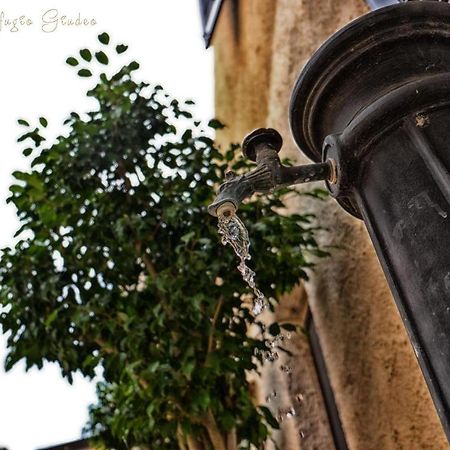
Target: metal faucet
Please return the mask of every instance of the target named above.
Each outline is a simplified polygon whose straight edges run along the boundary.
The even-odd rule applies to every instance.
[[[336,167],[333,160],[329,159],[325,162],[291,167],[283,166],[278,155],[283,143],[281,135],[276,130],[269,128],[260,128],[247,135],[243,142],[242,147],[243,155],[258,164],[255,169],[245,174],[237,176],[234,172],[230,171],[225,174],[226,180],[219,188],[217,197],[208,208],[209,215],[219,216],[232,214],[236,211],[243,200],[250,197],[255,193],[267,193],[280,187],[320,180],[327,180],[331,183],[336,182]]]

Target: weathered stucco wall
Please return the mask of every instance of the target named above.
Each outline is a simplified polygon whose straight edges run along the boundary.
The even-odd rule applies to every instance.
[[[272,0],[245,1],[231,0],[226,0],[213,39],[215,59],[215,98],[217,113],[227,121],[228,128],[222,135],[222,141],[225,145],[231,142],[240,142],[245,134],[249,132],[248,124],[265,122],[267,116],[269,103],[269,86],[271,74],[271,51],[276,9],[276,1]]]
[[[333,245],[331,257],[321,262],[307,287],[308,301],[313,314],[346,437],[351,450],[430,449],[437,450],[449,448],[402,323],[373,250],[363,223],[351,217],[331,199],[325,202],[309,201],[291,205],[292,210],[314,211],[323,227],[330,229],[320,235],[321,245]],[[217,136],[223,144],[241,141],[245,134],[257,127],[275,127],[285,138],[284,154],[301,163],[307,159],[299,153],[290,137],[287,115],[291,89],[299,71],[316,48],[335,31],[367,10],[362,0],[252,0],[226,0],[214,37],[216,85],[216,116],[229,126]],[[332,448],[326,438],[322,443],[304,442],[302,448]],[[298,356],[298,365],[311,364],[307,357]],[[314,420],[322,420],[321,412],[313,413]]]

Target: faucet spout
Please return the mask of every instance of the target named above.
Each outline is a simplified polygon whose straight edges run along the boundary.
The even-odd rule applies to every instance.
[[[226,212],[233,213],[236,211],[243,200],[250,197],[257,192],[269,192],[274,186],[271,173],[267,166],[260,166],[246,174],[238,176],[231,171],[226,174],[226,180],[219,188],[218,194],[215,200],[208,208],[208,212],[214,216],[219,216]]]
[[[328,180],[333,183],[335,176],[335,166],[331,160],[321,163],[289,167],[283,166],[278,156],[282,146],[282,137],[275,129],[257,129],[248,135],[243,142],[243,152],[245,156],[256,162],[256,168],[246,174],[238,176],[231,171],[226,174],[226,180],[219,188],[218,195],[214,201],[208,208],[208,212],[214,216],[234,214],[243,200],[250,197],[255,193],[266,193],[280,187],[319,180]]]

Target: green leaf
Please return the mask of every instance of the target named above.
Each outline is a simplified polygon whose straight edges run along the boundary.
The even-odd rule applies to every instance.
[[[17,121],[19,125],[25,126],[29,127],[30,125],[26,120],[22,119],[18,119]]]
[[[125,52],[128,48],[128,46],[123,44],[120,44],[116,46],[116,52],[119,54],[121,54]]]
[[[14,171],[12,174],[13,177],[19,180],[26,180],[29,174],[25,173],[27,172],[18,171]]]
[[[45,322],[45,326],[48,327],[50,327],[53,322],[57,319],[58,313],[58,309],[56,309],[46,318]]]
[[[197,399],[197,401],[200,407],[203,411],[206,411],[208,408],[211,402],[211,399],[208,391],[203,390],[198,394]]]
[[[19,185],[13,185],[9,187],[9,191],[12,193],[23,193],[24,189],[24,187]]]
[[[39,120],[40,123],[44,128],[47,127],[48,123],[47,119],[43,117],[40,117]]]
[[[208,122],[208,126],[214,129],[221,129],[225,128],[225,125],[221,123],[218,119],[212,119]]]
[[[98,51],[100,52],[96,52],[95,55],[96,59],[102,64],[107,65],[109,61],[108,57],[107,56],[103,51]]]
[[[90,77],[92,76],[92,72],[88,69],[82,69],[78,71],[78,75],[81,77]]]
[[[182,373],[189,379],[191,379],[192,374],[195,368],[195,363],[191,361],[184,364],[183,365],[181,369]]]
[[[190,231],[181,237],[181,241],[185,243],[186,244],[196,235],[195,231]]]
[[[263,415],[267,423],[274,429],[280,429],[280,426],[278,422],[273,415],[271,411],[267,407],[263,406],[259,406],[258,409]]]
[[[159,367],[160,365],[161,364],[157,361],[150,363],[147,368],[147,370],[151,373],[155,373]]]
[[[98,35],[98,39],[100,42],[101,43],[105,45],[108,45],[110,41],[110,39],[109,35],[105,32]]]
[[[139,69],[140,65],[136,61],[132,61],[128,66],[129,70],[132,71]]]
[[[80,55],[85,61],[90,62],[92,59],[92,54],[90,50],[86,48],[79,51]]]
[[[77,59],[73,57],[69,57],[66,59],[66,63],[71,66],[77,66],[79,63]]]
[[[22,153],[23,153],[23,155],[27,157],[28,156],[33,152],[33,149],[31,148],[28,148],[24,149]]]

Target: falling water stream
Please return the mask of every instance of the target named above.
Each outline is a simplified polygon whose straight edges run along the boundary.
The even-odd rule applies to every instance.
[[[219,215],[218,220],[218,231],[221,236],[221,241],[223,245],[230,244],[240,261],[237,268],[241,274],[243,279],[252,290],[254,294],[252,312],[255,317],[262,313],[268,306],[267,300],[263,293],[258,289],[255,279],[255,272],[247,265],[247,261],[251,259],[250,251],[250,242],[248,232],[244,224],[236,214],[231,213],[226,215]],[[266,361],[273,362],[278,359],[279,355],[276,349],[279,343],[285,339],[290,339],[290,333],[286,334],[280,334],[272,339],[267,340],[267,350],[263,352],[263,356]],[[279,408],[277,418],[280,421],[294,417],[296,414],[294,407],[290,406],[287,408]],[[280,370],[289,376],[292,372],[291,366],[281,365]],[[265,398],[267,403],[271,402],[277,395],[276,389]],[[297,394],[296,398],[299,404],[303,402],[303,394]],[[304,433],[300,429],[300,437],[304,438]]]
[[[223,245],[230,244],[240,260],[238,267],[243,279],[253,291],[254,295],[252,311],[255,316],[259,315],[267,306],[267,301],[264,295],[258,288],[255,281],[255,272],[247,265],[246,261],[250,260],[251,256],[249,251],[250,243],[248,232],[244,224],[236,214],[219,215],[218,228],[219,233],[222,237],[221,241]]]

